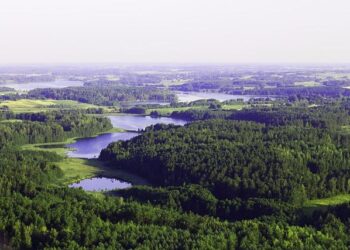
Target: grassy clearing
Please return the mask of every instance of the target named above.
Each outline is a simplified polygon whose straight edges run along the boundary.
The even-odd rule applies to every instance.
[[[227,105],[223,105],[222,108],[224,110],[240,110],[246,107],[248,107],[248,105],[244,104],[229,104]]]
[[[149,109],[145,112],[148,116],[152,111],[156,111],[162,115],[165,116],[169,116],[172,112],[177,111],[184,111],[192,109],[199,110],[208,110],[208,106],[189,106],[185,107],[167,107],[161,108]],[[244,108],[250,106],[246,104],[228,104],[226,105],[222,105],[222,109],[225,110],[240,110]]]
[[[343,125],[345,126],[341,126],[341,131],[346,133],[350,133],[350,125]]]
[[[133,183],[135,185],[149,185],[149,182],[142,178],[118,169],[114,168],[107,163],[94,159],[68,158],[63,159],[65,160],[55,163],[63,170],[63,177],[57,180],[57,184],[63,185],[67,185],[87,178],[91,178],[97,176],[101,176],[113,178],[117,178],[125,181]]]
[[[331,197],[321,199],[317,199],[309,200],[305,202],[302,209],[303,213],[307,216],[311,216],[313,212],[317,211],[326,212],[329,206],[333,206],[338,205],[345,203],[350,202],[350,194],[340,194],[342,195],[338,195]]]
[[[48,143],[36,144],[29,144],[22,146],[22,150],[36,150],[54,152],[58,154],[63,157],[63,160],[58,162],[53,163],[61,168],[63,172],[63,176],[56,181],[53,185],[66,185],[88,178],[96,177],[97,176],[101,176],[120,179],[131,183],[135,185],[149,185],[150,183],[146,180],[141,177],[132,174],[116,168],[117,167],[104,162],[95,159],[91,159],[71,158],[67,157],[67,151],[70,150],[66,145],[67,144],[74,143],[78,138],[70,138],[63,142]],[[121,129],[114,128],[113,130],[120,132]]]
[[[350,202],[350,194],[340,194],[342,195],[337,195],[332,197],[320,199],[316,199],[307,201],[304,205],[304,207],[316,207],[329,206],[338,205],[343,203]]]
[[[312,81],[306,81],[304,82],[295,82],[294,85],[297,86],[312,87],[318,86],[322,85],[318,82]]]
[[[163,80],[159,83],[167,87],[172,86],[181,85],[189,81],[190,80],[182,79],[178,79],[174,80]]]
[[[156,111],[162,115],[166,116],[171,114],[172,112],[177,111],[185,111],[191,109],[206,109],[209,107],[205,106],[194,106],[192,107],[168,107],[152,109],[148,109],[146,113],[146,114],[150,114],[152,111]]]
[[[0,123],[12,123],[19,122],[23,122],[23,120],[15,119],[7,119],[9,120],[4,120],[0,121]]]
[[[74,138],[69,138],[64,141],[58,142],[43,143],[33,144],[27,144],[20,147],[24,150],[38,150],[45,151],[54,152],[64,157],[67,155],[67,151],[71,149],[65,146],[68,144],[71,144],[75,142],[80,138],[78,137]],[[111,133],[122,132],[125,130],[118,128],[113,128],[109,130],[104,132],[99,133],[91,137],[93,137],[102,134]]]
[[[69,148],[65,147],[66,144],[74,143],[76,139],[77,138],[70,138],[65,141],[61,142],[44,143],[32,144],[28,144],[21,146],[22,150],[44,151],[53,152],[63,157],[65,157]]]
[[[99,106],[94,105],[90,104],[82,103],[76,101],[66,100],[39,100],[23,99],[19,99],[21,100],[11,101],[7,101],[0,103],[0,107],[6,106],[12,111],[16,113],[27,112],[39,112],[52,110],[73,109],[81,109],[94,108],[98,108]]]
[[[0,95],[9,95],[19,93],[15,91],[2,91],[1,93],[0,91]]]

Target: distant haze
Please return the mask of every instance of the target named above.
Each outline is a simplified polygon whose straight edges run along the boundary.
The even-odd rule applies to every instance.
[[[0,64],[25,63],[76,63],[141,62],[159,63],[163,62],[188,63],[350,63],[350,0],[345,0],[0,0]]]

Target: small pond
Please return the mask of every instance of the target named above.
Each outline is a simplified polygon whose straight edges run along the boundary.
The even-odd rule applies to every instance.
[[[125,130],[130,130],[137,131],[145,128],[151,125],[154,125],[159,123],[168,124],[180,125],[184,125],[187,123],[185,120],[175,119],[168,117],[154,117],[148,116],[126,115],[117,115],[115,116],[108,116],[110,119],[113,125],[113,127],[121,128]]]
[[[252,98],[267,98],[267,96],[263,96],[245,95],[233,95],[229,94],[219,93],[211,92],[213,93],[207,92],[181,92],[181,91],[176,93],[179,102],[191,102],[196,101],[202,99],[215,99],[221,102],[224,101],[235,99],[243,99],[245,102],[250,100]]]
[[[83,86],[84,83],[81,81],[74,81],[62,79],[58,79],[54,81],[44,82],[39,82],[19,83],[9,83],[1,85],[2,86],[11,87],[9,88],[14,88],[15,90],[26,91],[32,90],[38,88],[57,88],[74,87]]]
[[[69,157],[80,158],[97,158],[99,155],[102,149],[107,147],[111,142],[130,139],[134,137],[139,134],[132,132],[120,132],[116,133],[108,133],[99,135],[95,137],[83,138],[79,139],[74,143],[66,145],[70,148],[73,148],[74,151],[69,151],[68,154]]]
[[[132,185],[131,183],[125,182],[114,178],[98,177],[93,177],[95,178],[85,179],[83,180],[69,185],[69,187],[74,188],[81,188],[86,191],[108,191],[116,189],[123,189],[131,187]]]

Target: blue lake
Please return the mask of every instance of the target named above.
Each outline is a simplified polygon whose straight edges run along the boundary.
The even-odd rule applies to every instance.
[[[66,146],[73,149],[67,153],[69,157],[80,158],[97,158],[103,148],[107,147],[111,142],[131,139],[139,134],[136,132],[117,132],[115,133],[108,133],[99,135],[95,137],[78,139],[75,143],[69,144]],[[148,116],[122,115],[116,116],[108,116],[111,120],[113,126],[117,128],[121,128],[125,130],[137,131],[158,123],[168,124],[183,125],[187,122],[183,120],[169,118],[165,117],[155,118]]]
[[[69,185],[69,187],[76,188],[81,188],[86,191],[107,191],[117,189],[123,189],[131,187],[133,185],[130,183],[126,182],[113,178],[97,177],[93,177],[95,178],[85,179],[83,180]]]
[[[112,142],[116,141],[125,140],[131,139],[137,135],[137,133],[129,132],[121,132],[119,133],[108,133],[99,135],[95,137],[78,139],[75,143],[69,144],[68,143],[67,147],[71,148],[75,151],[69,151],[68,154],[69,157],[80,158],[97,158],[99,155],[101,150],[106,147]]]
[[[10,87],[16,89],[14,90],[27,91],[32,90],[38,88],[59,88],[72,87],[83,86],[84,83],[81,81],[74,81],[62,79],[56,79],[58,80],[47,82],[39,82],[19,83],[13,83],[3,84],[2,86]]]
[[[125,115],[118,115],[116,116],[108,116],[110,119],[114,127],[119,128],[121,128],[125,130],[130,130],[137,131],[145,128],[151,125],[154,125],[160,123],[166,124],[185,125],[187,122],[183,120],[170,118],[168,117],[156,117],[158,118],[147,116]]]

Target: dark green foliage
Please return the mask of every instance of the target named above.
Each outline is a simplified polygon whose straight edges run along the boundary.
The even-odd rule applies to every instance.
[[[263,216],[268,216],[272,215],[276,216],[280,215],[287,218],[287,214],[292,214],[296,209],[287,203],[270,199],[261,199],[255,198],[244,200],[238,198],[221,200],[217,199],[211,192],[211,191],[199,185],[185,185],[178,187],[155,188],[149,187],[135,187],[128,189],[115,191],[115,194],[124,198],[144,203],[150,203],[154,205],[158,205],[162,207],[174,209],[182,211],[191,212],[202,215],[208,215],[233,221],[237,220],[257,218]]]
[[[90,249],[132,249],[136,248],[157,249],[267,249],[275,248],[286,249],[295,249],[329,247],[336,245],[340,249],[347,249],[346,242],[339,238],[339,232],[329,229],[323,232],[311,227],[292,226],[272,219],[266,222],[256,220],[233,223],[228,223],[206,216],[204,217],[180,212],[173,209],[156,207],[148,204],[143,205],[133,202],[124,202],[120,199],[106,197],[102,199],[96,199],[80,190],[50,186],[50,180],[44,176],[55,174],[55,169],[50,167],[43,167],[48,163],[42,159],[55,160],[48,154],[40,156],[43,152],[38,152],[34,158],[30,152],[8,158],[12,153],[8,151],[2,156],[7,169],[18,169],[10,172],[2,168],[0,205],[0,232],[3,232],[4,239],[16,249],[42,249],[46,248],[73,249],[85,248]],[[185,194],[178,194],[183,207],[186,203],[201,204],[205,201],[216,201],[207,191],[193,185]],[[10,174],[14,177],[7,181]],[[29,167],[17,167],[25,164]],[[338,227],[343,227],[341,222]]]
[[[29,113],[19,114],[15,115],[15,118],[24,120],[21,122],[5,122],[0,123],[0,148],[7,144],[20,145],[30,143],[41,143],[61,141],[71,137],[80,137],[91,136],[97,133],[106,131],[112,128],[112,124],[108,118],[89,116],[79,111],[53,111],[55,112]]]
[[[95,198],[82,190],[59,186],[56,181],[63,173],[53,162],[61,160],[57,154],[38,151],[23,151],[11,146],[26,143],[53,141],[72,136],[85,136],[108,129],[111,125],[108,119],[96,117],[73,111],[15,115],[7,111],[3,112],[0,128],[0,248],[10,245],[15,249],[330,249],[350,249],[349,204],[318,210],[309,215],[304,214],[300,206],[307,198],[328,196],[349,192],[350,167],[349,134],[347,130],[349,105],[345,102],[327,109],[259,108],[232,113],[219,110],[205,111],[196,117],[204,120],[190,124],[184,127],[160,124],[146,128],[141,135],[129,141],[113,143],[101,153],[100,159],[112,161],[114,167],[121,167],[147,177],[159,187],[136,187],[112,192],[119,197],[106,196]],[[16,119],[23,122],[6,122],[6,119]],[[217,117],[225,119],[206,120]]]
[[[221,199],[231,199],[237,197],[245,199],[250,197],[271,198],[280,199],[300,204],[307,198],[324,197],[350,191],[350,186],[346,183],[350,175],[350,155],[348,142],[348,135],[339,135],[332,139],[333,135],[327,130],[310,127],[287,126],[281,127],[269,127],[261,124],[220,120],[212,120],[203,122],[196,122],[183,127],[152,129],[137,137],[125,142],[120,141],[111,144],[101,152],[100,159],[112,161],[122,168],[144,176],[159,185],[181,185],[187,183],[193,183],[210,186],[214,194]]]
[[[123,110],[124,113],[137,114],[144,114],[146,113],[146,109],[142,107],[134,107],[127,109]]]
[[[149,87],[134,87],[112,86],[105,85],[97,86],[92,85],[87,87],[73,87],[58,89],[52,89],[48,88],[44,89],[37,89],[29,91],[27,98],[46,98],[60,100],[73,100],[85,103],[89,103],[99,105],[117,105],[121,102],[134,101],[151,101],[172,102],[176,99],[175,95],[167,91],[155,88]]]

